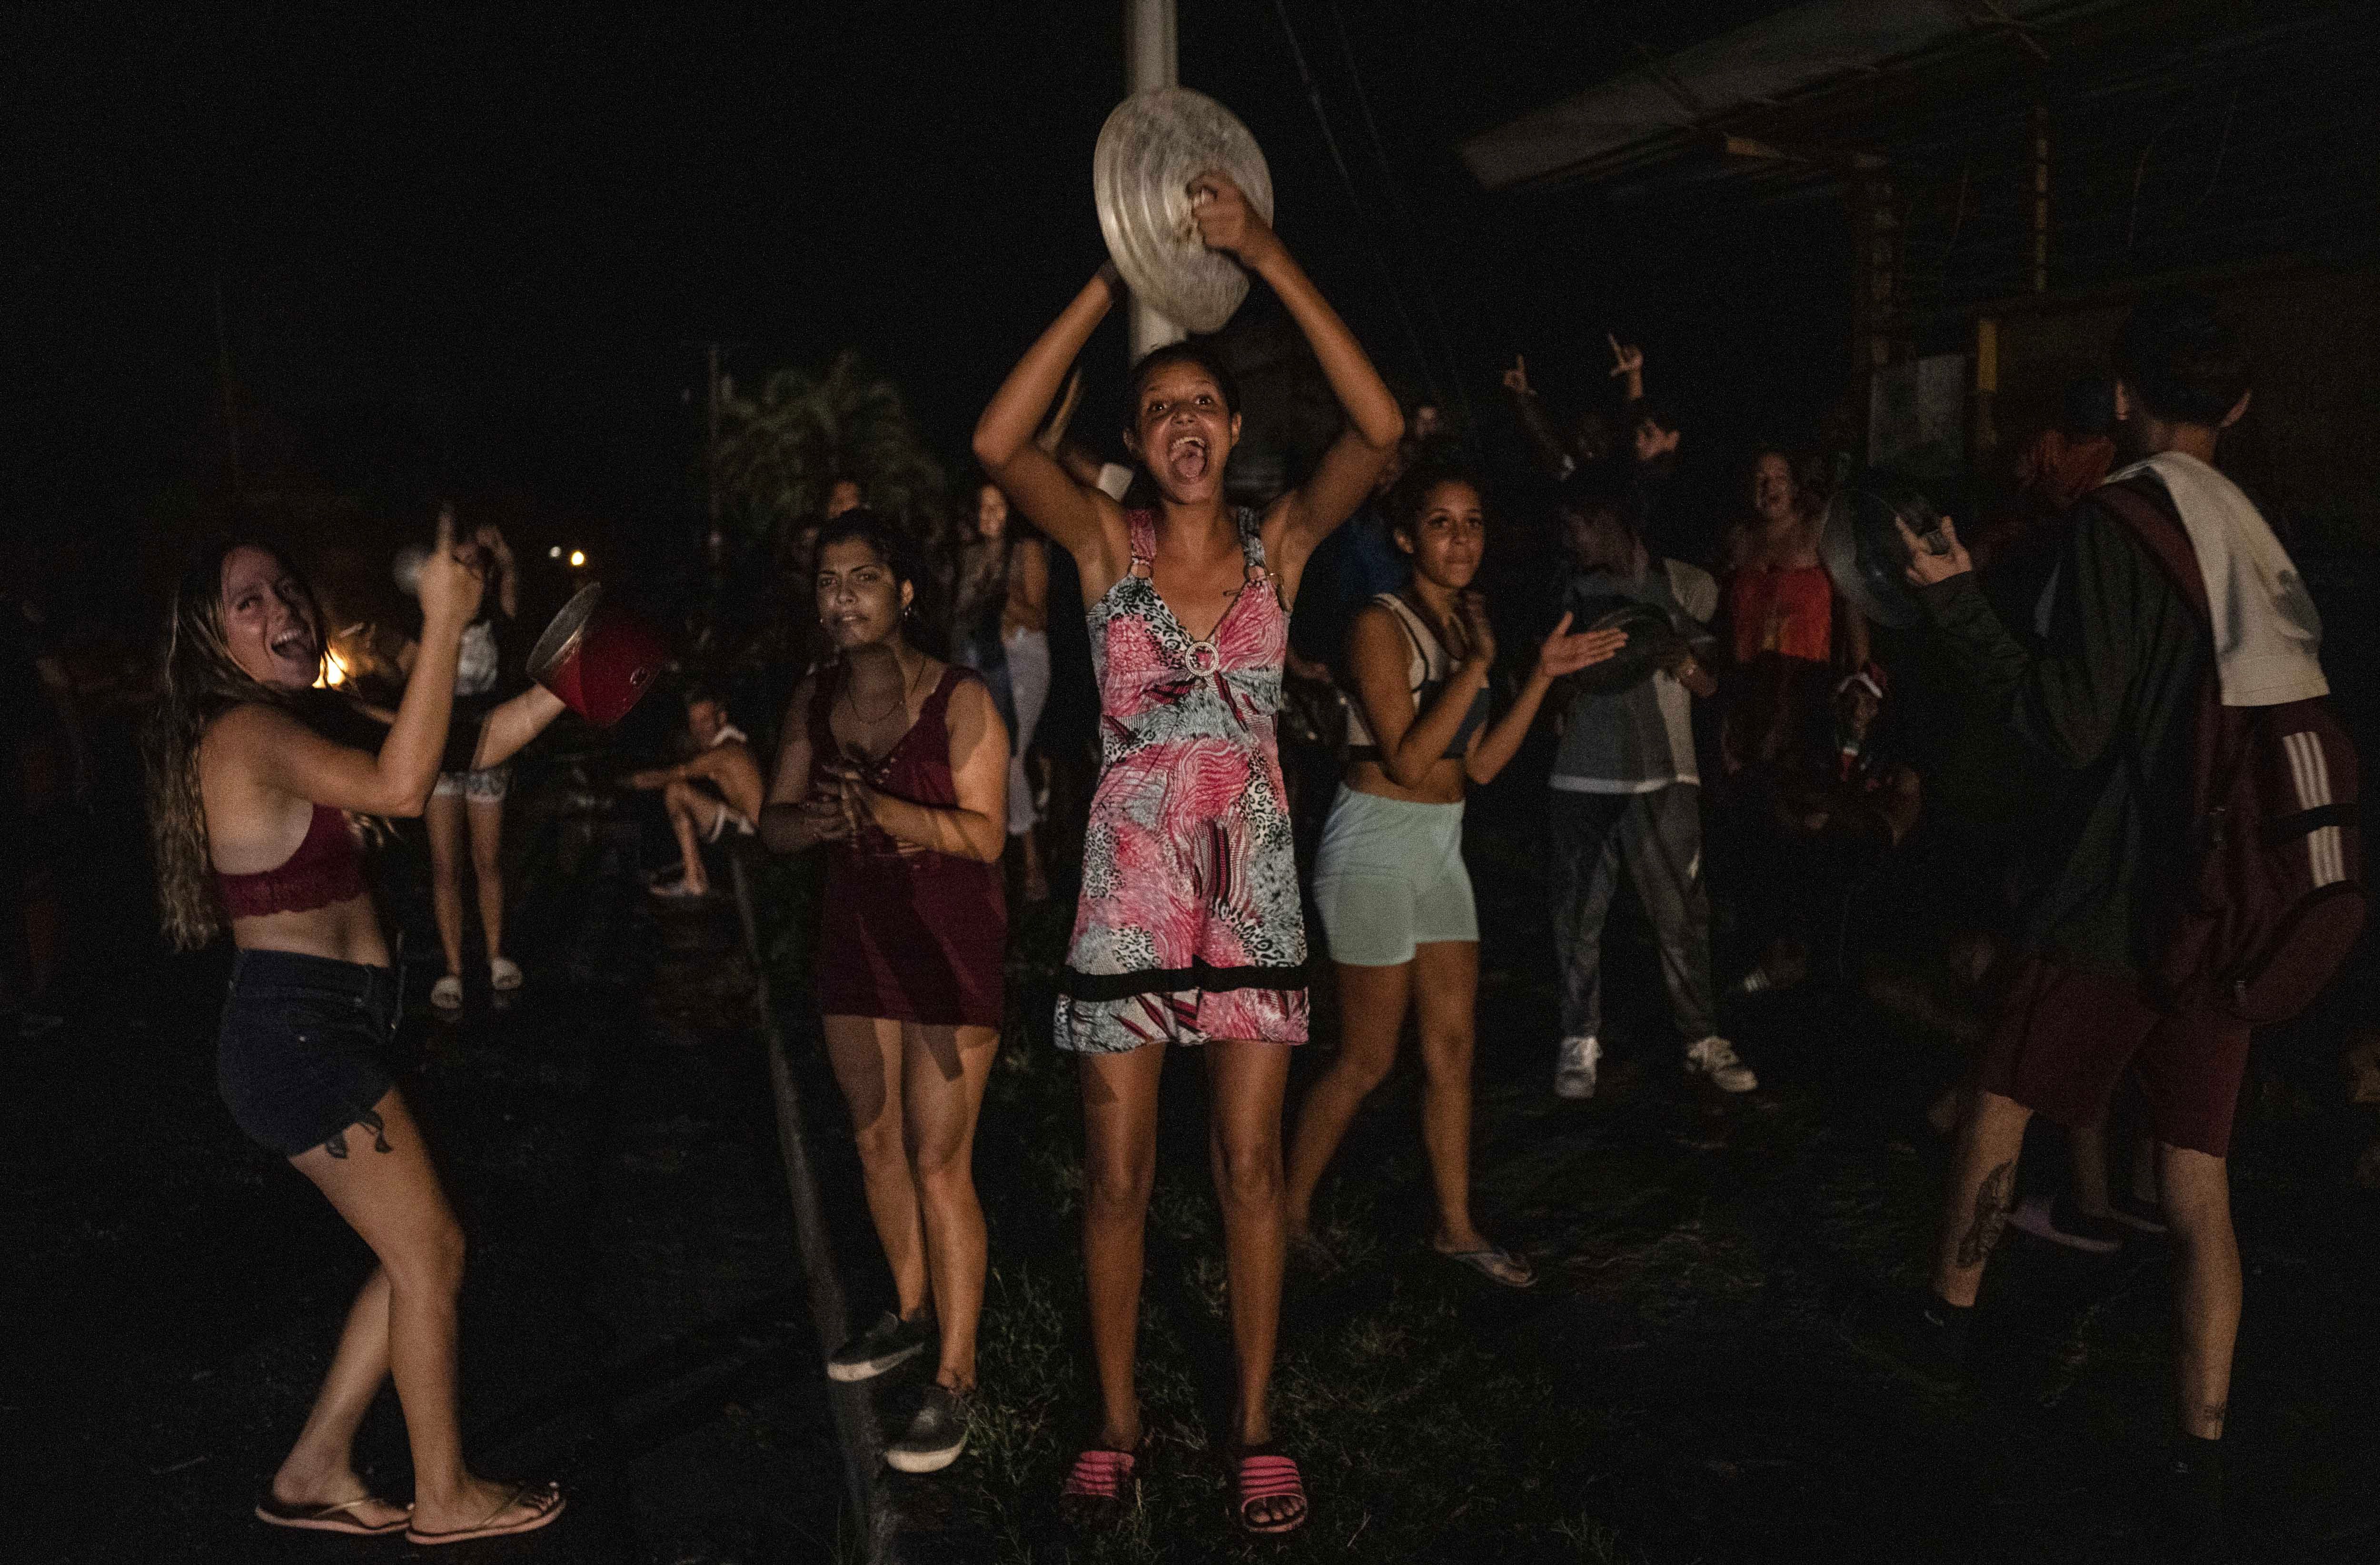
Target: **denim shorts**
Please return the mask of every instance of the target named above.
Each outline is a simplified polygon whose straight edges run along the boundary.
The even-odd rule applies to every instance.
[[[434,785],[433,796],[443,798],[461,797],[468,803],[501,803],[508,794],[511,768],[508,764],[474,771],[441,772]]]
[[[237,951],[218,1039],[218,1087],[238,1127],[255,1142],[287,1157],[328,1143],[334,1156],[346,1156],[346,1131],[359,1124],[378,1131],[374,1107],[395,1083],[386,1057],[399,1018],[401,996],[395,971],[273,949]]]

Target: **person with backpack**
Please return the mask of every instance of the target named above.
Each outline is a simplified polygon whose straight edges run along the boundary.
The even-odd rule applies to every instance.
[[[2352,815],[2355,756],[2325,705],[2318,618],[2292,563],[2252,503],[2212,465],[2220,434],[2249,408],[2248,357],[2206,300],[2172,295],[2142,301],[2121,329],[2115,350],[2116,416],[2139,456],[2079,504],[2048,595],[2046,644],[2030,651],[2005,628],[1978,585],[1951,521],[1926,542],[1901,529],[1936,641],[2002,720],[2059,769],[2063,780],[2037,838],[2045,868],[2024,910],[1972,1100],[1959,1129],[1927,1297],[1895,1327],[1886,1351],[1895,1365],[1934,1389],[1955,1389],[1984,1267],[2010,1211],[2019,1150],[2034,1112],[2075,1128],[2099,1122],[2128,1067],[2142,1085],[2155,1142],[2162,1205],[2175,1244],[2177,1437],[2166,1461],[2168,1516],[2196,1559],[2222,1548],[2223,1434],[2242,1289],[2225,1163],[2252,1025],[2290,1014],[2335,968],[2362,921]]]

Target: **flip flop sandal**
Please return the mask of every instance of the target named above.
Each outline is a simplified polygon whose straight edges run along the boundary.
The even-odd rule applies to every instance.
[[[1241,1526],[1248,1532],[1262,1534],[1286,1534],[1305,1524],[1310,1510],[1296,1461],[1280,1452],[1276,1445],[1270,1444],[1244,1449],[1234,1461],[1234,1510]],[[1255,1518],[1255,1509],[1265,1501],[1293,1498],[1296,1506],[1287,1516],[1262,1522]]]
[[[521,969],[512,959],[499,957],[491,960],[491,989],[499,993],[519,990],[523,986],[524,977]]]
[[[1439,1250],[1433,1245],[1433,1253],[1447,1260],[1470,1267],[1492,1282],[1515,1290],[1532,1287],[1538,1278],[1524,1256],[1494,1247],[1472,1251],[1453,1252]]]
[[[523,1484],[516,1486],[481,1524],[475,1527],[439,1533],[422,1533],[408,1525],[406,1531],[407,1542],[418,1546],[435,1546],[521,1534],[542,1528],[557,1519],[567,1504],[557,1485],[550,1482],[541,1485]],[[494,1519],[516,1504],[527,1503],[535,1507],[530,1515],[513,1523],[494,1524]]]
[[[255,1518],[269,1524],[300,1530],[311,1530],[359,1536],[382,1536],[408,1529],[410,1507],[402,1508],[407,1515],[376,1526],[364,1523],[352,1514],[360,1507],[383,1502],[369,1495],[335,1504],[314,1506],[284,1504],[268,1491],[254,1506]]]
[[[708,896],[708,890],[698,891],[690,887],[684,880],[679,880],[655,885],[649,888],[652,896],[667,899],[698,899]]]
[[[443,1010],[460,1010],[464,998],[462,982],[459,976],[448,973],[435,982],[431,994],[431,1002],[433,1008]]]
[[[1116,1526],[1138,1503],[1139,1461],[1136,1452],[1092,1448],[1079,1453],[1060,1493],[1060,1507],[1066,1520],[1079,1529],[1097,1530]]]

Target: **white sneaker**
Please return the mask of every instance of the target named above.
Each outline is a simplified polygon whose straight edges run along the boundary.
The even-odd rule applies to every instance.
[[[1741,1061],[1730,1043],[1714,1034],[1686,1048],[1684,1059],[1688,1074],[1706,1076],[1714,1085],[1728,1093],[1741,1093],[1753,1090],[1758,1085],[1755,1074]]]
[[[1596,1089],[1600,1046],[1597,1037],[1587,1035],[1566,1038],[1560,1043],[1554,1082],[1555,1095],[1568,1099],[1587,1099],[1593,1096]]]

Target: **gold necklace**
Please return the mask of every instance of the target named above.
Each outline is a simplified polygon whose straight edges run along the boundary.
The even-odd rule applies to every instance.
[[[904,709],[918,675],[922,673],[925,659],[921,656],[916,669],[905,676],[895,701],[883,711],[872,717],[863,713],[856,703],[852,681],[847,677],[843,689],[844,699],[863,727],[871,727],[892,715],[895,710]]]

